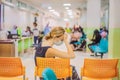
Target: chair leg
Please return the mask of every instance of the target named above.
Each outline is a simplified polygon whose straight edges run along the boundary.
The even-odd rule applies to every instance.
[[[25,80],[25,75],[23,75],[23,80]]]
[[[35,75],[35,80],[37,80],[37,77]]]
[[[101,53],[101,60],[103,57],[103,53]]]
[[[81,75],[81,80],[82,80],[82,76]]]

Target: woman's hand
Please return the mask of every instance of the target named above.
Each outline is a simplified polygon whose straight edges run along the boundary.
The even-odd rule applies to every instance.
[[[65,43],[68,39],[68,35],[66,34],[64,34],[64,41]]]

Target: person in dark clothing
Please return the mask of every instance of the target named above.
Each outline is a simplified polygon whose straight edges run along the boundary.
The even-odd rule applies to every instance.
[[[93,54],[94,52],[90,47],[90,46],[95,45],[96,45],[100,42],[101,38],[101,36],[98,30],[96,29],[95,28],[94,33],[92,39],[91,38],[92,43],[88,44],[88,47]]]

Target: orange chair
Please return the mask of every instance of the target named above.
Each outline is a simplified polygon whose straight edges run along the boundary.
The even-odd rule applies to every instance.
[[[52,68],[50,69],[54,70],[55,73],[58,79],[64,78],[65,79],[67,77],[71,77],[72,73],[72,68],[70,66],[70,60],[68,59],[62,59],[58,58],[60,59],[56,58],[58,59],[52,58],[42,58],[38,57],[37,56],[36,61],[37,66],[35,68],[35,80],[36,80],[36,78],[37,76],[42,77],[42,73],[45,68]]]
[[[25,67],[23,67],[22,63],[20,58],[16,58],[10,57],[12,58],[8,57],[2,57],[4,58],[0,58],[0,80],[27,80],[25,77]],[[19,77],[22,76],[23,76],[23,78]]]
[[[81,68],[81,72],[82,80],[112,80],[112,78],[117,77],[118,79],[119,80],[118,67],[117,69],[118,59],[85,59],[84,61],[84,65],[82,69]]]

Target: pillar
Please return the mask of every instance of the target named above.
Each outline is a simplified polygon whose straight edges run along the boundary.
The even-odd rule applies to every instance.
[[[91,38],[91,36],[89,36],[93,34],[93,31],[95,28],[99,28],[100,27],[100,11],[101,11],[101,0],[87,0],[87,28],[89,29],[87,30],[88,38]],[[90,35],[89,34],[90,34]]]
[[[109,9],[110,13],[108,14],[110,15],[109,18],[109,58],[116,58],[120,59],[120,9],[119,11],[120,7],[120,0],[110,0],[109,4],[110,2]],[[119,63],[119,69],[120,67],[120,61]],[[119,71],[120,73],[120,68]],[[115,80],[117,80],[116,78]]]

